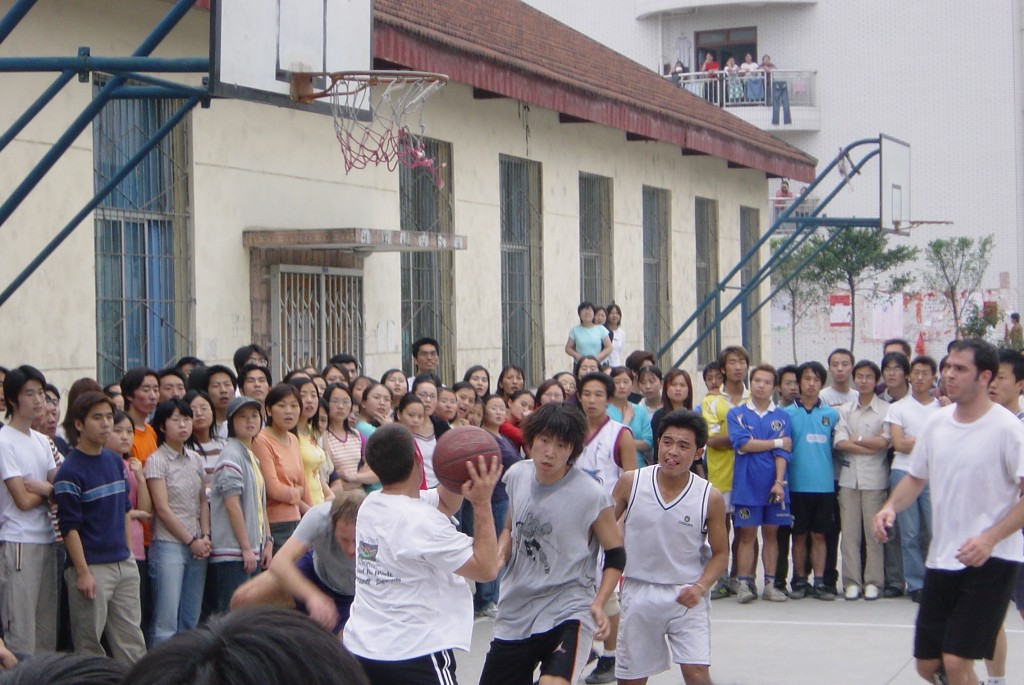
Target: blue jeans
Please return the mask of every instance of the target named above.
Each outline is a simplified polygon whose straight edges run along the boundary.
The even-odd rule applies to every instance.
[[[151,581],[151,596],[153,604],[149,641],[151,645],[156,645],[179,632],[195,628],[199,621],[206,575],[207,561],[195,559],[186,544],[155,539],[151,545],[148,559],[149,573]]]
[[[225,561],[209,564],[207,570],[207,578],[206,582],[212,594],[212,602],[211,611],[215,614],[224,614],[229,612],[231,600],[235,591],[243,584],[256,576],[258,571],[251,574],[246,572],[242,561]]]
[[[909,592],[923,589],[927,548],[931,538],[931,517],[930,490],[927,484],[916,500],[905,510],[897,514],[902,554],[904,578]],[[890,471],[890,488],[895,489],[898,483],[907,475],[906,471],[894,469]]]
[[[792,123],[788,87],[788,83],[784,81],[777,81],[772,84],[772,125],[779,125],[779,109],[782,108],[784,124],[788,125]]]
[[[497,603],[499,595],[500,580],[504,573],[503,567],[495,580],[484,583],[477,583],[474,599],[475,608],[479,609],[489,603]],[[504,529],[509,503],[506,499],[499,502],[492,502],[492,512],[495,522],[496,533],[499,538]],[[472,505],[468,500],[464,500],[461,511],[462,531],[468,535],[473,536],[473,516]]]

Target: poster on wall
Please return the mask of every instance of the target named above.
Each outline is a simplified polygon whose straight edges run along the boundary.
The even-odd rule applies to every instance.
[[[830,326],[834,328],[847,328],[851,326],[852,314],[851,299],[850,294],[839,293],[830,295],[829,300],[829,310]]]

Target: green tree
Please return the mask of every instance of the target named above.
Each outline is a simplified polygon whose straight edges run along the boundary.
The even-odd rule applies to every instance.
[[[924,283],[929,289],[942,294],[951,310],[954,322],[954,329],[957,339],[963,334],[965,308],[972,294],[977,291],[989,264],[994,242],[991,234],[975,240],[969,237],[961,237],[949,239],[937,239],[930,241],[925,249],[924,256],[929,268],[922,276]]]
[[[869,298],[901,292],[913,281],[912,277],[900,269],[918,255],[917,247],[903,246],[889,247],[886,236],[879,228],[854,229],[850,228],[829,228],[828,235],[831,241],[816,258],[811,276],[821,284],[832,284],[849,293],[851,305],[850,350],[854,350],[857,326],[857,309],[858,295],[865,295]],[[816,249],[827,239],[823,236],[816,236],[807,241]]]
[[[799,363],[796,344],[798,324],[809,315],[821,309],[827,294],[835,284],[825,283],[815,268],[813,259],[802,271],[796,272],[797,268],[810,256],[814,248],[807,241],[796,252],[781,260],[772,274],[773,290],[789,278],[780,291],[788,295],[788,309],[790,317],[790,332],[794,363]],[[773,253],[778,251],[785,239],[774,239],[769,243]]]

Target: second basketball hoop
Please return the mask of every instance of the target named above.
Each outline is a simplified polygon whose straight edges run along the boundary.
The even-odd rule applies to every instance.
[[[293,101],[309,104],[319,99],[330,99],[335,131],[343,155],[346,171],[384,164],[392,172],[400,164],[409,169],[423,169],[430,173],[438,187],[444,185],[437,161],[426,154],[422,138],[425,132],[423,109],[426,100],[446,84],[449,77],[438,73],[409,71],[365,71],[328,73],[296,72],[291,76],[291,97]],[[318,90],[315,85],[317,79],[326,79],[327,87]]]

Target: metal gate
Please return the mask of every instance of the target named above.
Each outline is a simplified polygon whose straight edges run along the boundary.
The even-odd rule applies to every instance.
[[[274,377],[280,380],[289,370],[311,366],[321,370],[333,354],[350,353],[362,362],[364,347],[364,317],[363,280],[361,271],[347,269],[277,265],[272,268],[272,340]]]

